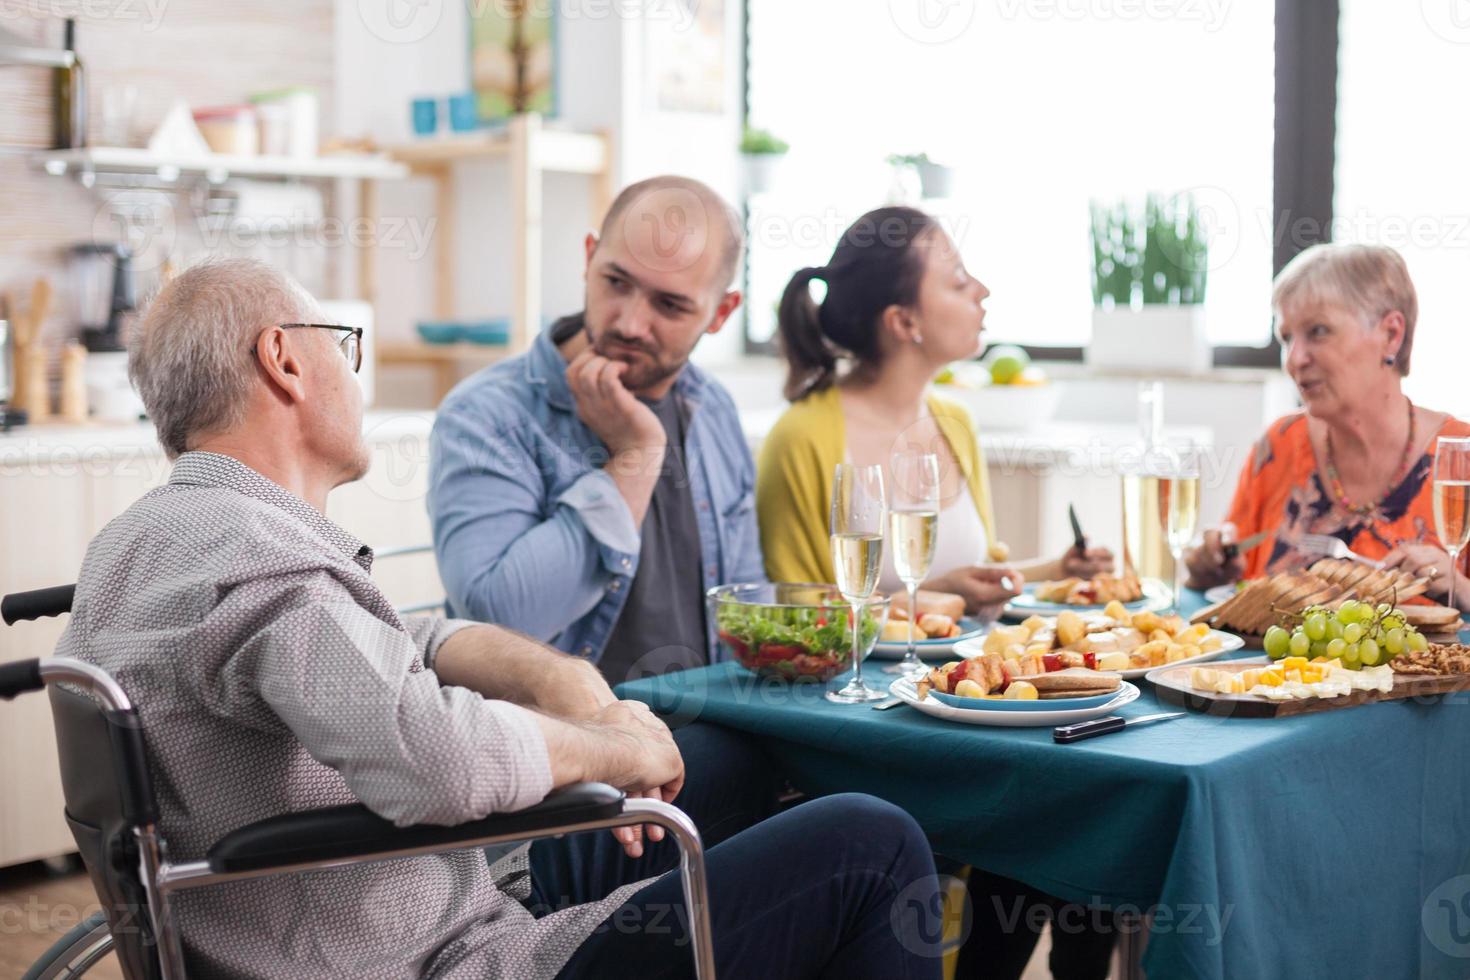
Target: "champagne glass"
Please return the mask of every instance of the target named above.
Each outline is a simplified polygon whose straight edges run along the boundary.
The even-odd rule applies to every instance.
[[[1433,476],[1433,498],[1436,529],[1442,545],[1451,558],[1448,605],[1455,608],[1455,583],[1459,554],[1470,540],[1470,438],[1452,438],[1442,437],[1437,439]]]
[[[896,452],[892,457],[890,467],[893,483],[893,496],[890,514],[891,543],[895,568],[906,589],[908,597],[908,636],[905,657],[901,662],[884,667],[884,672],[918,676],[928,669],[917,655],[914,633],[917,616],[916,594],[919,584],[928,576],[935,554],[940,497],[940,474],[938,457],[932,453],[907,450]]]
[[[1182,596],[1185,573],[1183,553],[1195,534],[1199,514],[1200,482],[1200,464],[1198,448],[1189,443],[1180,450],[1172,473],[1166,481],[1161,499],[1162,518],[1169,547],[1174,560],[1173,596],[1176,612],[1182,613]]]
[[[851,606],[853,678],[841,690],[826,692],[827,699],[840,703],[861,703],[887,698],[887,693],[864,684],[862,676],[862,628],[864,608],[875,589],[881,568],[886,506],[881,465],[860,466],[844,463],[836,467],[831,505],[830,542],[838,589]]]

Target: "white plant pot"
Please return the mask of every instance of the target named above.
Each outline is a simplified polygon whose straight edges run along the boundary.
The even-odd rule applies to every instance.
[[[1105,369],[1154,370],[1183,373],[1201,373],[1212,369],[1212,353],[1205,327],[1203,306],[1196,305],[1146,305],[1140,308],[1093,309],[1092,338],[1087,348],[1086,361],[1088,365]]]
[[[769,192],[774,186],[777,174],[784,159],[784,154],[744,154],[745,189],[747,194],[760,194]]]
[[[918,172],[922,189],[922,196],[926,199],[948,198],[952,193],[954,177],[954,168],[934,163],[919,163],[916,168]]]

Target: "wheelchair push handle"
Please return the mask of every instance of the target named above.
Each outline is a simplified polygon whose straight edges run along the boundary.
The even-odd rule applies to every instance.
[[[45,685],[40,668],[40,660],[34,658],[0,665],[0,699],[9,700],[21,694],[42,689]]]
[[[7,595],[0,603],[0,616],[7,626],[21,620],[28,620],[61,615],[70,611],[74,598],[75,584],[64,585]]]

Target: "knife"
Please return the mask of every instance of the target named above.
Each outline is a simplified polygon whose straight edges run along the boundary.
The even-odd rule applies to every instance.
[[[1149,715],[1128,719],[1118,716],[1110,716],[1055,728],[1053,733],[1056,743],[1068,743],[1123,730],[1125,727],[1144,725],[1170,720],[1185,716],[1188,712],[1176,712]]]
[[[1071,525],[1074,535],[1074,546],[1080,553],[1085,554],[1087,547],[1087,539],[1080,526],[1080,523],[1076,514],[1074,505],[1069,502],[1068,512]]]
[[[1260,545],[1269,535],[1270,531],[1262,531],[1239,542],[1233,542],[1225,545],[1223,549],[1226,560],[1231,560],[1239,555],[1249,551]]]

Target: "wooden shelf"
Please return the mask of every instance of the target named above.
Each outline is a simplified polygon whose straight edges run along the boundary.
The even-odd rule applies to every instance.
[[[425,364],[436,365],[446,363],[476,362],[491,363],[512,354],[508,346],[460,342],[444,344],[433,344],[409,341],[411,342],[383,343],[377,347],[377,357],[380,364]]]
[[[35,151],[32,155],[38,167],[53,175],[78,174],[148,174],[170,183],[185,175],[199,175],[219,184],[233,176],[323,179],[399,179],[408,176],[410,168],[383,155],[344,154],[304,158],[277,156],[243,156],[216,154],[188,157],[159,156],[144,148],[120,147],[93,147],[80,149]]]
[[[388,148],[391,158],[434,183],[436,211],[434,317],[445,320],[456,319],[455,248],[456,164],[504,157],[510,208],[505,230],[512,236],[514,267],[511,331],[506,346],[397,344],[378,349],[380,363],[431,365],[436,371],[440,397],[450,389],[457,369],[467,363],[489,362],[524,351],[541,328],[542,254],[544,176],[549,173],[582,175],[591,179],[589,227],[597,227],[613,200],[613,143],[607,135],[544,127],[540,115],[529,113],[512,117],[502,129],[432,138]]]
[[[428,138],[421,141],[387,148],[392,157],[418,170],[437,169],[454,163],[511,156],[516,150],[516,135],[511,127],[501,130]],[[603,173],[608,167],[610,155],[609,139],[604,135],[542,128],[536,132],[531,150],[532,163],[543,172],[595,175]]]

